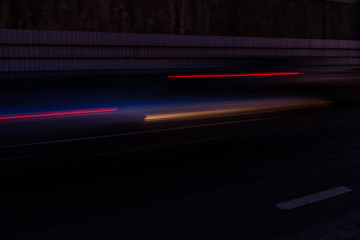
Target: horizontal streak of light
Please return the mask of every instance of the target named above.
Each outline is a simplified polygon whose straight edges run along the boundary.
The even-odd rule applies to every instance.
[[[176,120],[189,119],[200,118],[219,117],[237,115],[241,114],[260,113],[279,111],[288,110],[293,110],[302,108],[315,107],[326,106],[332,103],[330,100],[319,100],[315,101],[303,100],[298,100],[296,101],[290,101],[282,103],[272,104],[263,105],[257,106],[250,106],[236,107],[224,109],[202,110],[197,111],[177,112],[164,113],[154,114],[147,114],[145,118],[146,122],[164,121],[171,120]]]
[[[228,74],[204,74],[184,75],[172,75],[167,77],[170,78],[205,78],[210,77],[208,78],[215,77],[253,77],[272,76],[284,76],[297,75],[301,75],[305,73],[301,72],[276,72],[270,73],[272,72],[268,73],[248,73]]]
[[[58,116],[80,115],[85,114],[93,114],[102,113],[113,112],[117,111],[117,108],[97,108],[95,109],[91,109],[71,110],[65,111],[49,112],[35,113],[25,114],[17,115],[19,114],[13,115],[0,115],[0,120],[4,120],[23,119],[36,118]]]

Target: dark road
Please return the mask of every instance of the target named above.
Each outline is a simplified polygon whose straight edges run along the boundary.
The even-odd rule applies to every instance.
[[[121,153],[108,156],[96,156],[32,166],[3,166],[1,177],[2,183],[0,228],[2,239],[209,239],[345,239],[360,232],[360,174],[360,129],[359,124],[360,112],[354,104],[347,106],[334,106],[324,109],[279,115],[257,121],[240,122],[231,127],[232,133],[203,141],[186,141],[182,144],[166,144],[161,147]],[[353,191],[288,210],[279,209],[277,204],[339,187],[345,187]],[[224,132],[228,123],[213,129],[213,134]],[[171,138],[166,131],[163,143]],[[103,139],[97,139],[97,145],[107,142]],[[174,132],[170,136],[179,136],[179,132]]]

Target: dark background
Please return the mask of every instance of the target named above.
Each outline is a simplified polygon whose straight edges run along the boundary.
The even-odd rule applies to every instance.
[[[160,109],[172,100],[206,99],[210,104],[235,97],[239,100],[284,99],[293,96],[302,99],[325,99],[333,103],[327,107],[214,118],[144,125],[142,121],[107,115],[88,118],[48,119],[8,123],[0,121],[0,179],[2,183],[0,202],[0,239],[167,239],[285,239],[348,239],[360,236],[360,134],[358,42],[284,39],[259,39],[235,38],[194,37],[195,46],[188,46],[192,37],[158,35],[147,38],[142,35],[104,34],[86,34],[91,31],[102,32],[206,35],[360,40],[359,4],[318,0],[0,0],[0,28],[18,29],[77,31],[82,33],[0,30],[0,109],[7,113],[36,113],[50,109],[75,109],[79,106],[128,106],[157,103]],[[168,80],[160,66],[174,66],[181,70],[192,64],[194,69],[206,66],[215,72],[226,69],[248,72],[283,71],[283,67],[290,65],[297,71],[300,64],[322,68],[328,72],[302,75],[297,78],[250,78]],[[277,208],[275,204],[340,186],[351,188],[353,192],[287,211]],[[250,63],[240,54],[249,50],[255,53],[293,54],[295,58],[254,58],[248,69],[240,63]],[[106,67],[136,67],[152,65],[153,75],[137,71],[138,75],[99,69]],[[247,41],[258,41],[253,47]],[[352,69],[344,73],[336,69]]]
[[[35,0],[31,1],[23,0],[1,0],[0,5],[0,28],[46,30],[84,31],[107,32],[140,33],[177,34],[245,36],[326,39],[343,39],[356,40],[360,38],[359,4],[355,4],[322,0],[209,0],[100,0]]]

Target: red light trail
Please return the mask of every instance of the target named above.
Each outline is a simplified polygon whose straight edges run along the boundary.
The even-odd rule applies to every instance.
[[[299,72],[276,72],[270,73],[272,72],[268,73],[241,73],[221,74],[204,74],[184,75],[172,75],[167,77],[170,78],[206,78],[225,77],[254,77],[273,76],[284,76],[297,75],[301,75],[305,73]]]
[[[88,109],[74,110],[50,112],[34,113],[25,114],[5,115],[0,115],[0,120],[4,120],[23,119],[27,119],[36,118],[47,117],[68,116],[84,115],[89,114],[95,114],[102,113],[113,112],[117,111],[117,108],[99,108],[95,109]]]

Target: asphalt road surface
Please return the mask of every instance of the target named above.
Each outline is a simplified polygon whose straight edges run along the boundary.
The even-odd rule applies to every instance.
[[[360,110],[357,103],[347,104],[284,115],[278,115],[256,121],[240,122],[223,128],[203,130],[213,136],[230,128],[233,133],[214,138],[209,137],[206,141],[183,141],[157,147],[106,155],[92,155],[81,158],[61,157],[62,161],[54,161],[49,157],[39,165],[3,164],[1,168],[0,231],[1,239],[215,239],[347,239],[360,232]],[[107,145],[109,141],[99,138],[93,145]],[[155,139],[160,139],[168,134],[175,134],[167,132]],[[111,139],[113,146],[117,144],[116,139]],[[45,151],[50,146],[40,146]],[[29,159],[36,162],[36,155]],[[278,207],[287,205],[288,209]],[[178,130],[175,135],[182,135]]]

